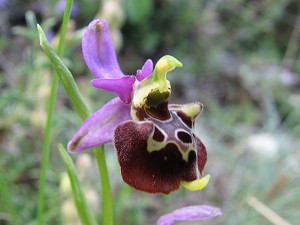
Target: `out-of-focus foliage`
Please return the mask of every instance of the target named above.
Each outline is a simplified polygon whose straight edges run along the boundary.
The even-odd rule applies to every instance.
[[[146,58],[150,58],[155,61],[163,55],[172,54],[182,62],[184,67],[175,71],[169,76],[172,84],[172,101],[178,103],[189,101],[202,101],[205,106],[197,125],[197,131],[208,149],[208,162],[204,173],[211,173],[211,181],[207,188],[200,192],[190,192],[182,189],[168,196],[143,194],[134,190],[122,182],[115,154],[111,145],[107,146],[107,158],[115,202],[115,214],[116,224],[154,224],[159,216],[187,205],[210,204],[223,208],[224,216],[214,220],[215,224],[241,225],[271,224],[267,215],[262,215],[257,206],[252,204],[251,199],[257,199],[292,225],[299,223],[300,163],[299,143],[300,127],[300,56],[299,52],[300,34],[300,6],[297,0],[274,1],[270,0],[253,1],[245,0],[209,0],[205,1],[155,0],[140,1],[136,0],[75,0],[79,12],[73,17],[67,34],[64,61],[75,77],[81,91],[92,108],[98,109],[110,96],[89,86],[90,74],[82,58],[80,45],[82,30],[95,16],[107,18],[112,25],[112,35],[119,53],[120,64],[126,75],[141,67]],[[57,8],[58,1],[27,0],[0,1],[0,152],[0,224],[34,224],[36,217],[36,207],[42,142],[52,73],[51,65],[39,47],[36,26],[37,22],[41,24],[53,46],[57,46],[57,38],[62,15]],[[53,126],[52,143],[46,193],[47,224],[75,224],[77,219],[69,194],[62,188],[65,177],[65,170],[57,148],[57,142],[66,144],[80,123],[62,89],[59,89]],[[80,175],[80,182],[87,184],[84,191],[97,217],[101,217],[101,207],[92,199],[99,199],[101,191],[97,185],[98,176],[93,160],[87,160],[85,167],[87,172]],[[80,154],[73,157],[80,163]],[[211,221],[204,221],[200,224],[211,224]],[[84,171],[81,167],[77,162],[77,169]]]

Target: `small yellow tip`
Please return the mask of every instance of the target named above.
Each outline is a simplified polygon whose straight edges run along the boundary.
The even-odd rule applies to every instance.
[[[162,59],[161,59],[157,62],[156,66],[158,71],[167,71],[169,69],[169,65],[167,61],[168,60]]]
[[[195,180],[190,182],[186,182],[186,181],[181,182],[181,185],[190,190],[195,191],[200,190],[207,186],[208,182],[209,184],[210,175],[207,175],[203,177],[203,178]]]

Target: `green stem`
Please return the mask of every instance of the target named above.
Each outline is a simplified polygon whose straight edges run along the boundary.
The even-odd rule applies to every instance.
[[[103,225],[113,225],[113,212],[112,195],[110,185],[108,172],[105,158],[104,145],[97,147],[94,150],[94,154],[97,160],[98,168],[101,180],[102,194],[103,207],[102,208],[103,216],[102,221],[103,219]]]
[[[38,204],[38,213],[37,211],[38,224],[40,225],[44,224],[44,206],[45,194],[46,174],[48,165],[48,161],[50,150],[50,144],[52,129],[52,122],[54,109],[55,105],[56,95],[58,83],[58,76],[55,72],[52,80],[51,89],[48,108],[48,113],[46,125],[45,130],[45,135],[43,144],[42,155],[41,168],[39,185]],[[58,55],[60,58],[63,54],[64,46],[64,42],[71,10],[72,0],[67,0],[62,24],[59,43],[58,50]]]

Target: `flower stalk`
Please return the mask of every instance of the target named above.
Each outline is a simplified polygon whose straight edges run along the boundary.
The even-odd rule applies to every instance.
[[[113,225],[113,209],[112,196],[110,184],[107,167],[105,157],[104,145],[100,145],[102,146],[95,147],[94,150],[94,154],[96,158],[99,172],[101,180],[102,198],[103,205],[102,210],[103,216],[102,220],[104,225]]]

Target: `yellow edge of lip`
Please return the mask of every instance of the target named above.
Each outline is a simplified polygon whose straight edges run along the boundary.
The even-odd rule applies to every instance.
[[[211,175],[207,175],[203,177],[203,178],[195,180],[190,182],[186,182],[186,181],[181,182],[181,185],[188,189],[193,191],[197,191],[202,189],[206,187],[209,182],[210,176]]]

